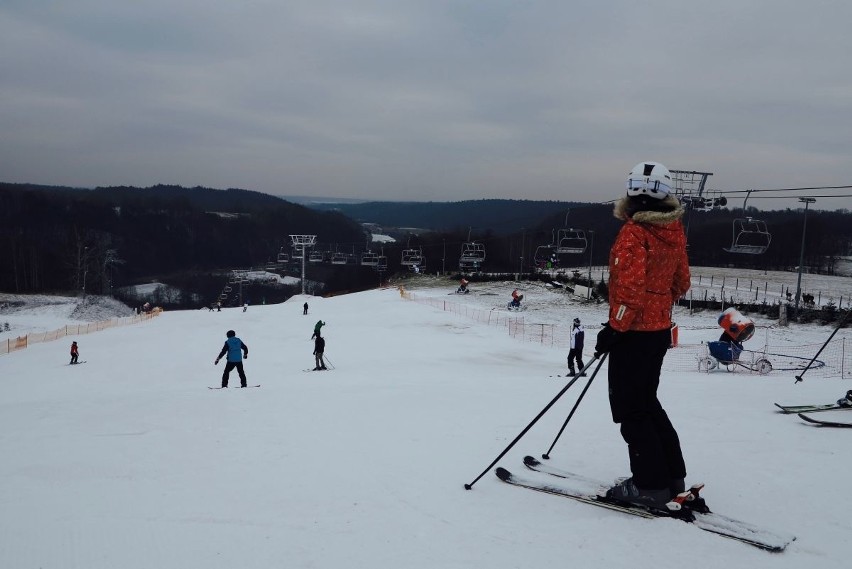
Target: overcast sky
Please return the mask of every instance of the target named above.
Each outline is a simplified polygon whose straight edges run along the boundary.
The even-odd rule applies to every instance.
[[[852,1],[782,0],[651,1],[561,0],[546,1],[344,0],[145,0],[0,0],[0,181],[79,186],[176,184],[220,188],[236,187],[282,195],[308,195],[386,200],[451,201],[464,199],[503,198],[604,201],[623,194],[625,176],[637,162],[654,159],[673,169],[712,171],[709,187],[726,190],[852,184]],[[825,210],[848,206],[852,198],[819,200]],[[748,204],[762,207],[770,202],[755,199]]]

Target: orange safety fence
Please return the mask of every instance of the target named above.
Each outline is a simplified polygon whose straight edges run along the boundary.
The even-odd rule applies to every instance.
[[[132,316],[81,324],[70,324],[56,330],[45,332],[34,332],[18,337],[0,341],[0,355],[9,353],[26,348],[31,344],[57,340],[70,335],[80,335],[92,333],[110,328],[129,325],[147,321],[157,316],[162,312],[162,308],[155,308],[149,312]]]
[[[567,355],[570,339],[570,326],[554,324],[525,323],[523,316],[510,315],[490,309],[477,308],[437,298],[421,296],[398,287],[402,298],[443,310],[491,326],[505,327],[511,337],[532,343],[563,349]],[[790,369],[804,369],[810,360],[819,350],[822,345],[770,346],[768,343],[756,349],[772,362],[778,369],[771,372],[771,376],[778,377],[782,376],[791,377],[795,372]],[[847,348],[845,339],[834,339],[820,355],[817,365],[808,370],[808,376],[852,378],[852,349]],[[667,371],[707,371],[700,365],[708,356],[707,344],[678,344],[668,351],[662,368]],[[715,369],[734,373],[757,374],[758,370],[743,366],[723,366]],[[585,350],[588,355],[593,351],[596,331],[591,332],[587,327]],[[593,325],[592,330],[599,328]]]

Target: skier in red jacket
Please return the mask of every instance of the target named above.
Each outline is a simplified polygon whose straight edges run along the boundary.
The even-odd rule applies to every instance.
[[[657,392],[663,360],[670,343],[672,305],[689,289],[690,277],[683,226],[680,220],[684,211],[678,200],[671,195],[672,183],[670,172],[660,163],[642,162],[631,171],[627,184],[627,195],[616,203],[614,216],[625,221],[610,252],[609,319],[597,337],[596,354],[609,353],[609,397],[613,421],[620,424],[620,431],[628,447],[632,476],[609,490],[607,496],[616,500],[665,509],[665,504],[684,488],[686,469],[677,433],[657,397]]]

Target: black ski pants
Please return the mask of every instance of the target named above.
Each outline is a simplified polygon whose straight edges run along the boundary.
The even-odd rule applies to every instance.
[[[582,349],[570,348],[568,356],[568,363],[570,371],[575,371],[575,367],[574,365],[575,359],[578,367],[577,371],[583,369],[584,365],[582,359]]]
[[[628,447],[631,470],[635,484],[640,488],[652,490],[668,488],[672,480],[685,478],[686,470],[678,435],[657,397],[661,367],[671,340],[670,329],[653,332],[626,332],[610,351],[608,374],[610,406],[614,423],[621,423],[620,431]]]
[[[222,378],[222,387],[228,387],[229,376],[231,371],[236,368],[241,381],[241,387],[247,387],[247,379],[243,367],[243,361],[227,361]]]

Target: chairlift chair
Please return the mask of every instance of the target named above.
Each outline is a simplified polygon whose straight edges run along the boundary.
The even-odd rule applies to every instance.
[[[558,265],[557,245],[550,244],[548,245],[542,245],[537,247],[534,256],[534,260],[535,266],[542,268],[546,267],[548,262],[552,263],[554,267]]]
[[[324,256],[323,252],[319,251],[314,251],[309,254],[308,261],[311,263],[322,263],[324,260]]]
[[[387,257],[384,255],[378,255],[376,262],[376,271],[382,272],[387,270]]]
[[[738,218],[733,221],[733,230],[732,245],[728,248],[724,248],[725,251],[738,254],[750,254],[755,255],[764,253],[769,247],[771,240],[771,236],[764,221],[748,217],[746,218]]]
[[[361,254],[361,265],[375,267],[378,265],[379,257],[375,252],[367,251]]]
[[[411,267],[423,264],[422,249],[406,249],[402,251],[401,263],[402,265]]]
[[[331,258],[331,264],[336,265],[345,265],[347,262],[347,257],[344,253],[335,252]]]
[[[473,242],[468,242],[463,244],[460,259],[469,262],[477,262],[481,263],[485,258],[486,254],[484,244]]]
[[[559,254],[580,254],[584,253],[587,247],[587,241],[584,230],[569,228],[559,229],[556,251]]]
[[[277,259],[278,263],[285,263],[289,262],[289,254],[285,252],[283,246],[277,256]]]

